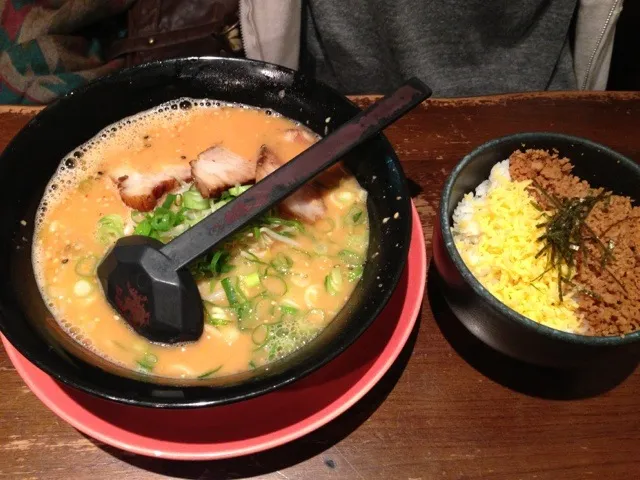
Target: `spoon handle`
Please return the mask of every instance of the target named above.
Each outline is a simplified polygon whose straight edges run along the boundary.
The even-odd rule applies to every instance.
[[[432,90],[416,78],[412,78],[394,92],[375,103],[333,132],[269,175],[242,194],[164,246],[160,251],[169,259],[176,270],[185,266],[201,255],[291,194],[305,183],[336,162],[351,150],[380,132],[430,96]]]

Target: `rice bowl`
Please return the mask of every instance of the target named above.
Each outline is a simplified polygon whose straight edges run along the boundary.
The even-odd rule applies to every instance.
[[[506,305],[530,319],[555,329],[577,334],[601,336],[632,333],[640,328],[640,323],[633,307],[640,299],[637,281],[640,276],[640,261],[635,253],[640,225],[640,208],[632,207],[632,200],[591,186],[583,180],[571,174],[573,167],[568,158],[561,158],[556,152],[529,149],[515,151],[508,159],[498,163],[492,168],[489,178],[478,186],[475,193],[467,193],[454,210],[452,233],[461,256],[470,269],[487,290]]]
[[[557,150],[561,156],[569,157],[574,167],[573,174],[626,197],[637,198],[640,181],[640,166],[634,161],[604,146],[585,139],[560,134],[535,132],[516,134],[492,140],[478,147],[467,155],[456,165],[446,181],[443,189],[437,222],[434,226],[433,249],[433,261],[438,275],[434,277],[451,312],[472,334],[491,347],[509,356],[534,364],[555,367],[581,366],[603,360],[631,356],[634,360],[640,358],[640,331],[623,334],[592,335],[569,332],[534,321],[501,301],[485,287],[464,260],[454,238],[454,212],[465,196],[472,192],[489,177],[493,166],[509,158],[516,150],[527,149]],[[572,296],[565,287],[563,303]],[[516,179],[523,180],[519,172]]]

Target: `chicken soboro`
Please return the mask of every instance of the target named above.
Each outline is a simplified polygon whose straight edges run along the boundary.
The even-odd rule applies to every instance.
[[[558,153],[541,150],[515,151],[510,157],[510,174],[514,181],[532,180],[538,187],[531,185],[530,191],[541,207],[548,211],[553,211],[555,207],[549,196],[554,196],[557,200],[593,197],[604,194],[604,199],[596,203],[586,219],[586,225],[595,233],[597,238],[586,241],[578,248],[587,249],[587,253],[576,254],[576,269],[572,286],[566,286],[566,292],[571,292],[579,303],[578,313],[582,316],[587,326],[587,334],[599,336],[624,335],[640,329],[640,247],[637,242],[640,237],[640,207],[633,206],[631,198],[610,194],[601,188],[592,188],[588,182],[572,174],[573,166],[568,158],[561,158]],[[605,247],[610,253],[604,262]]]

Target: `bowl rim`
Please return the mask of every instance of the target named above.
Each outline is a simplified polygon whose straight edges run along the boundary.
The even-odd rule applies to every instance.
[[[517,312],[500,301],[481,284],[466,265],[459,253],[455,245],[451,231],[451,222],[448,212],[448,206],[454,185],[460,173],[483,152],[503,143],[508,143],[516,141],[530,142],[544,138],[552,140],[561,140],[584,145],[599,150],[604,154],[614,158],[626,168],[633,170],[640,176],[640,164],[606,146],[584,138],[560,133],[540,131],[516,133],[496,138],[482,144],[471,151],[456,165],[446,180],[441,197],[439,211],[440,229],[443,236],[445,247],[454,264],[466,283],[471,287],[475,294],[482,298],[491,308],[495,312],[501,314],[524,327],[530,331],[558,341],[595,347],[603,347],[624,345],[640,341],[640,330],[625,335],[607,336],[592,336],[567,332],[550,327],[534,321]]]
[[[0,331],[14,347],[32,363],[49,375],[68,386],[114,402],[142,407],[170,409],[199,408],[210,407],[229,404],[260,396],[281,388],[298,380],[321,368],[351,346],[377,318],[388,303],[397,287],[406,265],[413,224],[411,214],[405,221],[404,241],[398,250],[401,260],[394,272],[390,272],[392,288],[386,289],[378,295],[379,300],[369,316],[370,320],[361,324],[349,342],[338,342],[337,346],[329,350],[318,362],[304,362],[265,381],[258,381],[251,392],[238,392],[209,396],[204,400],[200,394],[197,398],[155,400],[135,398],[131,398],[121,392],[115,392],[105,387],[78,377],[72,377],[62,374],[34,355],[24,346],[23,342],[4,326],[4,322],[0,320]],[[89,82],[61,96],[46,106],[16,133],[0,156],[1,162],[23,132],[39,122],[42,117],[59,108],[70,97],[77,97],[97,85],[104,85],[122,76],[131,75],[159,66],[182,64],[187,65],[198,62],[213,63],[243,64],[261,68],[265,75],[278,73],[285,74],[296,83],[308,83],[319,86],[338,97],[356,113],[361,109],[345,95],[321,81],[286,67],[262,61],[241,58],[210,56],[192,56],[188,57],[148,62],[114,72]],[[397,153],[385,135],[381,132],[375,139],[385,148],[379,149],[381,155],[393,164],[398,173],[408,212],[412,209],[407,179]],[[155,386],[165,389],[190,390],[208,390],[212,387],[194,385],[172,386],[120,377],[127,381]],[[2,305],[0,305],[0,317],[4,316]],[[105,371],[107,374],[118,377],[114,372]]]

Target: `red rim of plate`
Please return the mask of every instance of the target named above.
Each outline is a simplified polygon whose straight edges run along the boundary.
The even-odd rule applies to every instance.
[[[369,364],[361,377],[332,401],[302,420],[283,426],[263,435],[220,443],[194,443],[162,440],[139,434],[110,423],[76,401],[76,397],[85,396],[94,399],[90,395],[63,386],[28,361],[2,336],[2,341],[10,359],[19,374],[34,394],[59,417],[81,432],[111,446],[137,454],[154,457],[181,460],[207,460],[229,458],[255,453],[273,448],[295,440],[323,426],[343,413],[369,392],[389,369],[401,352],[413,329],[421,306],[426,280],[426,253],[422,229],[417,211],[412,203],[413,228],[405,272],[407,289],[396,316],[397,322],[389,340],[374,361]],[[101,402],[114,409],[139,409],[95,398],[92,403]],[[318,371],[319,372],[340,361],[340,356]],[[192,410],[203,413],[222,407],[214,407],[210,409]],[[276,393],[275,392],[252,400],[258,401]],[[295,383],[285,388],[296,388]],[[359,339],[350,348],[357,347]],[[394,296],[403,294],[397,290]]]

